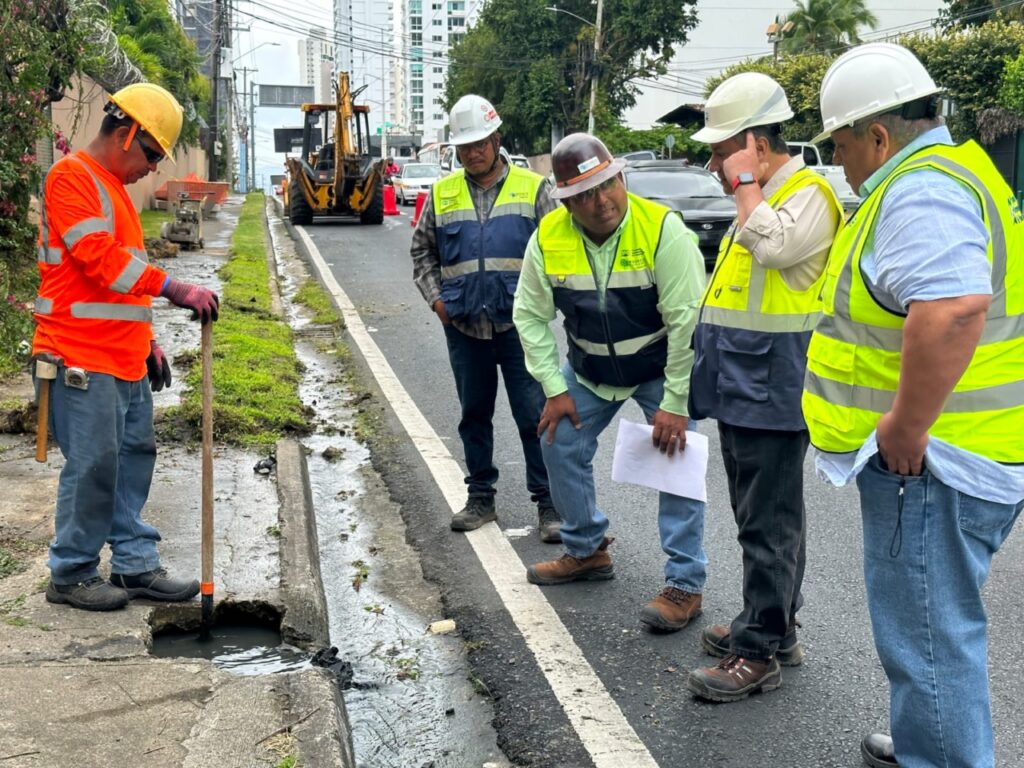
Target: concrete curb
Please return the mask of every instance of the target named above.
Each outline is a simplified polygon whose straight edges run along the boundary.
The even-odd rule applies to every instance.
[[[279,500],[281,584],[282,598],[286,608],[281,627],[283,641],[311,650],[317,650],[330,644],[326,603],[321,579],[318,540],[307,466],[302,446],[297,441],[285,439],[277,442],[277,483]]]

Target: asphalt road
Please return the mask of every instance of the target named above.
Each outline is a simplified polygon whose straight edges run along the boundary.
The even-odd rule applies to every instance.
[[[656,492],[611,481],[611,455],[616,425],[608,429],[594,462],[599,504],[611,521],[616,578],[612,581],[543,588],[547,597],[640,738],[662,768],[681,766],[860,767],[859,740],[865,732],[887,729],[888,695],[884,675],[874,653],[863,590],[858,497],[854,488],[834,489],[815,478],[810,458],[805,469],[809,532],[801,637],[808,654],[803,667],[785,669],[782,689],[727,706],[697,702],[684,687],[688,670],[713,661],[699,649],[699,631],[708,623],[730,621],[740,608],[741,566],[714,423],[699,425],[711,442],[705,545],[709,560],[703,617],[678,634],[653,635],[637,622],[638,610],[663,586],[663,564],[656,524]],[[593,765],[465,540],[448,531],[448,508],[404,432],[392,421],[395,439],[382,441],[376,461],[406,519],[427,576],[440,584],[447,608],[470,645],[475,673],[493,695],[499,744],[516,764],[566,768]],[[419,409],[461,463],[463,454],[457,433],[458,407],[442,329],[411,281],[409,211],[387,219],[382,227],[320,222],[306,228]],[[1024,766],[1024,711],[1016,705],[1016,694],[1024,680],[1019,661],[1020,584],[1024,581],[1024,538],[1018,529],[997,556],[986,592],[990,619],[992,694],[999,766]],[[503,392],[497,405],[495,462],[501,473],[497,500],[501,528],[512,530],[537,523],[525,486],[524,463]],[[557,556],[561,549],[540,543],[534,532],[511,542],[525,564]],[[642,422],[640,409],[629,402],[620,415]]]

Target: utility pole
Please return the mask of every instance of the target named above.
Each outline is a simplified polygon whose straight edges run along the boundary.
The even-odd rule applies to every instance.
[[[208,181],[218,181],[218,174],[216,149],[219,125],[219,96],[220,66],[222,39],[222,0],[214,0],[214,44],[212,66],[212,79],[211,118],[208,130]]]
[[[252,82],[249,97],[249,121],[250,139],[249,143],[250,149],[250,173],[252,182],[249,186],[250,189],[255,189],[256,185],[255,158],[255,101],[256,83]]]
[[[246,192],[250,189],[249,181],[250,175],[246,167],[247,153],[247,143],[249,132],[249,126],[246,119],[245,100],[249,94],[247,74],[250,70],[255,73],[259,70],[255,68],[242,67],[243,77],[242,101],[238,123],[239,149],[239,169],[240,187],[239,191]]]
[[[382,81],[382,98],[381,121],[381,159],[384,160],[387,155],[387,87],[388,62],[385,52],[384,30],[382,27],[381,32]]]
[[[593,135],[595,130],[595,114],[597,93],[600,69],[599,61],[601,46],[601,31],[603,7],[603,0],[597,0],[597,5],[595,29],[593,70],[592,74],[590,100],[588,119],[588,133]]]

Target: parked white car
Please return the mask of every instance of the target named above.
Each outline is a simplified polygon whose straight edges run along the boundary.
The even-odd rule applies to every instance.
[[[807,167],[813,170],[825,178],[832,187],[844,209],[849,210],[856,208],[860,203],[860,198],[847,181],[844,169],[840,166],[824,164],[817,146],[806,142],[787,142],[791,156],[802,155]]]
[[[410,205],[415,202],[417,195],[420,191],[428,191],[441,175],[440,166],[436,164],[414,163],[408,163],[403,166],[398,174],[391,179],[394,187],[397,200],[401,205]]]

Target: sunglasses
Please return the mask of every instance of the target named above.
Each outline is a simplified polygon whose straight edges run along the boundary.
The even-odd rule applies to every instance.
[[[570,197],[569,199],[585,203],[593,201],[599,191],[608,192],[615,188],[620,178],[617,175],[610,178],[598,185]]]
[[[153,164],[158,164],[167,157],[163,153],[153,149],[142,142],[137,133],[135,139],[142,151],[148,163]]]

